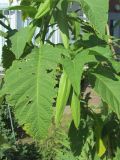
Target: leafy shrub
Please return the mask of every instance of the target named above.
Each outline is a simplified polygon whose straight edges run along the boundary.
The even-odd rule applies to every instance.
[[[71,125],[69,135],[68,133],[69,139],[64,141],[58,138],[62,143],[57,142],[56,138],[52,136],[45,140],[41,146],[42,154],[42,159],[55,159],[58,154],[54,150],[53,145],[56,145],[55,150],[59,150],[59,159],[60,156],[73,159],[73,157],[83,159],[95,160],[100,159],[112,159],[119,155],[119,138],[120,101],[120,63],[116,61],[117,57],[115,53],[114,46],[116,39],[109,35],[108,19],[109,1],[107,0],[97,0],[93,3],[89,0],[46,0],[42,1],[38,0],[21,0],[20,5],[8,8],[8,10],[21,10],[23,19],[31,18],[31,22],[27,27],[23,27],[18,31],[10,28],[9,23],[5,24],[0,19],[0,23],[8,32],[0,34],[3,36],[6,42],[3,48],[3,65],[5,69],[5,75],[3,78],[3,83],[1,90],[0,98],[5,98],[7,103],[14,112],[14,115],[20,127],[23,127],[27,134],[34,138],[39,142],[47,136],[52,123],[55,123],[55,130],[59,125],[69,98],[73,122]],[[86,81],[90,86],[99,96],[101,102],[101,106],[91,106],[88,101],[89,96],[87,96],[81,86],[81,81]],[[58,27],[62,42],[57,44],[51,41],[51,37],[56,32],[54,27]],[[80,17],[79,10],[82,9],[88,19],[85,20]],[[73,3],[77,3],[78,9],[74,11],[70,9]],[[20,148],[20,156],[26,156],[26,150]],[[7,20],[7,18],[0,13],[2,19]],[[58,81],[58,72],[62,73]],[[70,144],[65,147],[64,142]],[[56,106],[54,113],[53,105]]]

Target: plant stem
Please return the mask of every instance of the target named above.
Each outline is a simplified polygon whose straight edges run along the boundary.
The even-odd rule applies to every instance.
[[[0,20],[0,25],[1,25],[5,28],[10,31],[12,31],[12,29]]]
[[[49,25],[50,20],[52,16],[53,10],[54,10],[56,6],[59,1],[60,0],[55,0],[57,1],[53,4],[53,8],[48,16],[46,21],[44,25],[43,26],[43,31],[42,29],[43,34],[42,32],[42,38],[41,39],[44,45],[44,43],[46,35]],[[44,24],[44,21],[43,22]]]
[[[116,58],[116,56],[114,48],[112,45],[112,41],[111,38],[108,38],[108,44],[109,44],[111,49],[113,53],[114,58]],[[106,26],[106,32],[108,36],[110,36],[110,32],[108,24]]]

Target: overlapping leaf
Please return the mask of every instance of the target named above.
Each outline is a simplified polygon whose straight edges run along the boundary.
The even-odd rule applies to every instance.
[[[93,53],[94,55],[97,54],[95,55],[100,55],[108,59],[109,60],[110,60],[113,54],[109,46],[110,45],[103,45],[99,46],[95,46],[88,49],[92,52],[90,53]]]
[[[18,6],[15,6],[9,7],[9,10],[21,10],[24,14],[27,13],[25,14],[32,18],[34,18],[35,15],[37,11],[35,7],[31,6],[27,6],[22,5]]]
[[[83,72],[83,68],[85,64],[89,62],[93,62],[97,60],[95,59],[94,55],[89,55],[89,50],[85,50],[81,52],[72,60],[70,58],[66,57],[63,61],[63,65],[64,69],[68,76],[74,89],[78,96],[79,96],[80,92],[80,85],[81,77]]]
[[[27,42],[30,42],[34,33],[35,29],[35,27],[27,26],[29,27],[22,28],[10,38],[12,45],[11,51],[15,54],[17,60],[18,59],[19,59],[23,53],[25,47]]]
[[[98,93],[103,100],[104,101],[107,103],[111,110],[115,112],[118,116],[120,119],[120,79],[118,76],[117,78],[111,75],[110,74],[109,72],[105,72],[105,74],[103,74],[104,72],[104,70],[99,73],[95,73],[92,75],[91,84],[93,84],[93,86],[94,90]]]
[[[41,6],[39,6],[37,14],[35,15],[35,19],[38,19],[42,17],[47,14],[50,10],[52,5],[52,0],[44,0],[44,2],[39,5]]]
[[[107,23],[108,19],[108,15],[109,1],[107,0],[95,0],[94,2],[90,0],[78,0],[76,1],[80,2],[81,5],[84,12],[90,21],[94,26],[100,33],[105,34],[105,26]]]
[[[76,128],[78,128],[80,121],[80,101],[79,99],[81,87],[80,86],[82,75],[84,71],[84,65],[89,62],[93,62],[96,61],[95,57],[93,55],[89,55],[89,50],[85,50],[80,53],[72,60],[70,58],[66,57],[63,61],[63,65],[65,72],[66,72],[71,83],[75,92],[73,95],[71,105],[71,107],[73,118]],[[77,95],[74,94],[76,93]]]
[[[102,46],[97,46],[89,48],[91,54],[96,55],[99,60],[102,59],[100,60],[107,61],[110,65],[111,63],[111,65],[116,72],[116,73],[120,73],[120,62],[116,60],[113,58],[113,54],[109,46],[110,45],[100,45]]]

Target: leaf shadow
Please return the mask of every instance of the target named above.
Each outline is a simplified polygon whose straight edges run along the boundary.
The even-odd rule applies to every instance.
[[[74,155],[75,156],[79,156],[81,154],[82,150],[82,149],[84,145],[87,140],[87,138],[89,134],[88,128],[87,126],[83,126],[85,125],[81,122],[78,130],[76,129],[73,120],[72,122],[69,130],[68,137],[69,135],[71,149]]]

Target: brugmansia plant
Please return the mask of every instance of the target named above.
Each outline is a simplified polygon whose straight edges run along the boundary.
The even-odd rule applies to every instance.
[[[69,98],[73,122],[70,127],[70,131],[69,135],[71,140],[71,146],[75,154],[79,153],[84,157],[80,159],[90,160],[109,159],[119,159],[119,141],[120,130],[119,126],[120,110],[120,79],[119,75],[120,71],[120,63],[116,61],[116,57],[113,45],[116,42],[114,37],[109,36],[108,21],[108,16],[109,0],[96,0],[93,2],[90,0],[21,0],[21,5],[8,8],[10,10],[21,10],[23,21],[30,17],[30,24],[26,27],[24,27],[19,30],[12,30],[9,25],[5,24],[0,20],[0,24],[7,29],[6,33],[1,32],[0,34],[6,39],[5,45],[3,47],[3,66],[5,69],[5,73],[0,94],[14,110],[15,116],[19,123],[28,134],[39,141],[41,139],[46,137],[53,119],[53,117],[57,128],[59,125]],[[87,83],[99,96],[101,100],[101,105],[95,106],[90,106],[88,100],[89,98],[85,91],[84,83]],[[56,44],[51,41],[51,38],[56,31],[56,27],[61,36],[61,43]],[[72,6],[75,2],[78,6],[78,10],[71,10]],[[86,16],[86,20],[80,17],[81,10]],[[78,152],[75,149],[76,140],[81,147],[77,146]],[[0,18],[6,18],[0,13]],[[53,106],[56,105],[55,112]],[[86,150],[86,155],[82,153]]]

